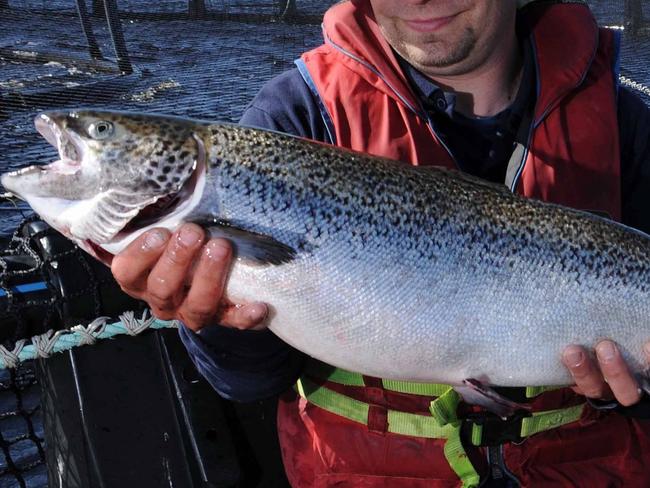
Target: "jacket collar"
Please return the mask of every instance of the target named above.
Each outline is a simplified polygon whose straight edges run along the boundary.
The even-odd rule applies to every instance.
[[[348,57],[352,62],[347,65],[379,90],[407,105],[414,112],[421,113],[420,104],[408,83],[390,46],[382,34],[368,0],[349,0],[337,4],[326,12],[323,23],[323,33],[326,42]]]
[[[598,29],[597,24],[587,5],[582,3],[560,3],[545,1],[530,2],[520,11],[519,20],[521,28],[530,35],[535,54],[537,75],[537,100],[534,119],[536,125],[569,93],[583,82],[592,63],[598,47]],[[422,114],[421,105],[406,79],[390,46],[382,34],[368,0],[349,0],[335,5],[326,12],[323,23],[324,40],[348,58],[347,66],[378,89],[407,106],[415,113]]]
[[[537,100],[534,118],[534,125],[538,125],[553,108],[568,94],[583,83],[595,58],[599,42],[599,32],[597,23],[588,6],[582,3],[563,3],[539,1],[530,4],[520,11],[519,21],[522,28],[529,32],[535,53],[538,84],[537,85]]]

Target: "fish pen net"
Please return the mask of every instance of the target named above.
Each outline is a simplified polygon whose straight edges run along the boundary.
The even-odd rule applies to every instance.
[[[0,374],[0,447],[2,454],[0,465],[0,486],[47,486],[44,445],[43,414],[35,366],[32,361],[22,361],[28,348],[39,344],[42,357],[48,357],[55,344],[47,344],[53,330],[62,330],[81,323],[87,323],[100,316],[132,309],[140,310],[142,305],[122,294],[106,269],[41,221],[29,215],[10,238],[5,239],[0,255]],[[58,273],[61,267],[74,272],[64,274]]]
[[[0,0],[0,172],[56,160],[55,150],[34,130],[33,117],[41,110],[82,106],[163,113],[185,117],[236,122],[262,83],[292,67],[294,58],[321,42],[320,24],[324,11],[336,1],[294,0],[162,0],[154,3],[146,0]],[[119,294],[109,274],[78,249],[69,246],[32,216],[31,211],[21,202],[0,200],[0,235],[4,236],[0,250],[0,345],[12,352],[19,341],[77,324],[87,324],[100,315],[106,314],[106,303]],[[48,485],[42,412],[36,362],[29,361],[0,373],[0,487],[39,487]],[[622,35],[620,80],[650,103],[650,0],[593,0],[589,3],[600,24],[619,30]],[[52,284],[52,276],[63,268],[82,269],[64,297]],[[140,307],[125,298],[111,304],[114,319],[121,310]],[[55,242],[56,250],[43,248],[42,238]]]

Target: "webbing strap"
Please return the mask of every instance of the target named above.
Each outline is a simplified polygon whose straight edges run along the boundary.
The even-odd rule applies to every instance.
[[[457,408],[462,399],[460,395],[451,387],[447,386],[446,391],[442,392],[438,398],[431,402],[430,407],[431,417],[438,426],[451,429],[447,434],[446,441],[444,445],[444,454],[450,466],[462,482],[462,487],[475,487],[480,485],[480,477],[471,463],[462,443],[461,434],[462,421],[457,417]]]
[[[480,482],[480,477],[473,466],[463,447],[460,432],[461,422],[458,421],[453,424],[454,429],[447,439],[444,446],[444,454],[451,468],[461,480],[463,488],[474,488],[479,486]]]
[[[387,409],[387,432],[403,435],[446,440],[444,447],[444,454],[450,466],[462,481],[463,488],[472,488],[478,486],[480,477],[471,464],[463,447],[460,435],[461,422],[456,418],[451,422],[443,425],[439,423],[440,419],[423,415],[415,414]],[[368,419],[369,405],[326,388],[318,385],[303,377],[296,382],[296,389],[300,396],[322,409],[356,422],[367,425]],[[441,412],[448,416],[454,399],[457,404],[460,399],[457,393],[448,387],[454,394],[443,395],[444,399],[438,404]]]
[[[304,378],[300,378],[296,384],[296,388],[301,397],[308,399],[309,402],[332,413],[342,416],[350,420],[364,424],[367,424],[368,419],[369,405],[365,403],[343,395],[318,385]]]
[[[450,466],[461,480],[463,488],[469,488],[478,486],[480,479],[462,446],[461,433],[462,420],[458,419],[456,411],[461,397],[450,385],[419,383],[382,379],[382,387],[387,390],[402,393],[438,397],[430,403],[431,416],[415,414],[387,409],[387,432],[417,437],[445,439],[444,454]],[[354,399],[314,383],[303,377],[296,383],[296,389],[301,396],[320,408],[362,424],[368,425],[369,404]],[[565,409],[537,412],[521,420],[520,434],[522,438],[576,421],[582,416],[584,404]],[[318,361],[309,361],[307,368],[307,373],[317,378],[347,386],[362,387],[366,386],[363,375],[332,367]],[[472,422],[471,441],[474,446],[482,445],[483,435],[483,426]],[[526,398],[532,398],[546,391],[557,389],[558,387],[541,386],[526,388]]]
[[[365,382],[361,374],[348,371],[338,368],[334,368],[318,361],[312,360],[307,362],[306,372],[309,374],[320,379],[348,386],[357,386],[361,387],[365,386]]]
[[[450,389],[449,385],[439,384],[432,384],[408,382],[383,379],[382,380],[383,387],[387,390],[403,393],[427,396],[433,396],[440,397],[447,391]]]
[[[545,392],[549,391],[558,390],[564,387],[558,386],[535,386],[533,387],[526,387],[526,398],[533,398]]]
[[[366,386],[363,375],[338,368],[334,368],[318,361],[312,360],[307,367],[307,373],[322,379],[347,386],[357,386],[361,387]],[[449,385],[428,383],[419,383],[404,381],[382,379],[382,385],[387,390],[400,393],[439,397],[449,390]],[[563,388],[556,386],[534,386],[532,387],[527,387],[525,394],[526,398],[533,398],[547,391],[557,390]]]
[[[395,434],[445,440],[444,454],[451,467],[461,480],[464,488],[478,487],[480,478],[473,467],[462,445],[461,434],[462,420],[458,419],[456,409],[462,397],[452,388],[447,386],[447,390],[430,404],[431,416],[410,413],[387,409],[387,431]],[[297,392],[311,403],[327,411],[364,425],[368,425],[369,404],[352,398],[317,384],[302,376],[296,383]],[[580,404],[572,407],[532,413],[533,416],[522,418],[520,436],[523,438],[579,420],[586,404]],[[473,422],[471,433],[471,441],[473,445],[481,445],[482,437],[482,426]]]
[[[313,404],[330,412],[360,423],[367,425],[368,419],[369,405],[365,403],[319,385],[302,376],[296,383],[296,388],[299,394]],[[447,436],[448,426],[439,424],[433,417],[387,409],[388,425],[388,432],[410,436],[445,439]]]
[[[553,410],[538,412],[533,412],[531,417],[522,418],[521,436],[525,437],[570,423],[579,420],[582,415],[584,408],[587,404],[580,404],[573,407],[562,409]]]
[[[361,387],[366,386],[363,375],[338,368],[334,368],[318,361],[312,360],[307,364],[307,373],[315,377],[328,381],[348,386],[357,386]],[[449,385],[439,384],[420,383],[382,379],[382,386],[387,390],[402,393],[429,396],[441,396],[450,388]]]
[[[430,411],[435,422],[441,425],[446,425],[454,422],[458,420],[456,409],[461,400],[460,396],[453,388],[448,386],[446,391],[436,399],[430,403]]]

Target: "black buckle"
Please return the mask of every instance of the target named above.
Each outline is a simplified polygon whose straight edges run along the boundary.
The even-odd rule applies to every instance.
[[[511,417],[504,419],[490,412],[471,413],[464,418],[462,423],[461,432],[465,439],[472,441],[472,434],[475,426],[481,426],[481,438],[478,446],[497,446],[509,442],[520,442],[524,439],[521,435],[522,422],[524,418],[531,417],[531,412],[522,409],[516,411]]]

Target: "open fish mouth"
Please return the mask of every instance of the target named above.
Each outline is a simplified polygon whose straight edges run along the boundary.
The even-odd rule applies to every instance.
[[[82,129],[69,126],[65,119],[73,114],[55,112],[41,114],[34,119],[36,129],[58,152],[59,158],[49,164],[32,166],[2,175],[2,184],[9,192],[26,201],[50,225],[74,241],[89,253],[108,264],[112,257],[143,233],[153,227],[162,227],[175,230],[199,203],[205,183],[207,169],[204,143],[200,135],[189,133],[196,143],[193,161],[187,161],[185,176],[179,184],[164,188],[157,184],[155,173],[148,181],[144,170],[138,171],[135,178],[122,168],[104,172],[103,166],[116,163],[125,168],[133,166],[128,153],[118,161],[111,157],[105,158],[105,152],[110,155],[110,150],[103,147],[103,141],[92,142]],[[140,164],[147,164],[146,156],[141,156]],[[119,144],[119,140],[111,144]]]
[[[54,179],[62,181],[81,172],[86,147],[84,141],[77,135],[60,127],[54,120],[45,114],[39,114],[34,121],[37,131],[59,152],[59,159],[46,165],[32,165],[2,175],[2,184],[12,194],[24,200],[29,200],[29,196],[33,195],[46,197],[52,190],[45,190],[40,182],[44,182],[46,177],[50,182]],[[72,195],[72,191],[61,190],[59,196],[66,198],[65,193]]]
[[[58,150],[60,159],[47,165],[39,167],[45,171],[52,171],[63,174],[73,174],[80,171],[84,153],[84,143],[77,135],[70,131],[64,130],[49,117],[45,114],[41,114],[34,119],[36,130],[54,147]]]

